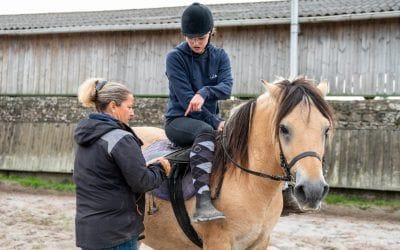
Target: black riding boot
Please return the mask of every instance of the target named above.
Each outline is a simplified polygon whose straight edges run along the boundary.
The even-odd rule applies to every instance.
[[[302,211],[298,203],[294,197],[293,194],[293,186],[289,185],[289,186],[282,190],[283,200],[283,210],[282,208],[281,216],[287,216],[291,214],[292,213],[304,213],[304,211]]]
[[[209,182],[212,164],[214,153],[214,143],[215,137],[211,134],[202,134],[197,136],[192,147],[190,155],[190,162],[192,173],[193,181],[196,192],[196,210],[193,216],[193,220],[196,222],[202,222],[225,218],[224,214],[216,209],[213,205],[210,198],[210,193]]]
[[[193,220],[196,222],[203,222],[220,219],[224,219],[225,218],[224,214],[216,209],[213,205],[211,201],[210,195],[210,191],[204,191],[200,194],[196,194],[196,210],[193,216]]]

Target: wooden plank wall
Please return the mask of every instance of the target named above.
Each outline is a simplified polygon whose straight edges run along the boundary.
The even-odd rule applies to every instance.
[[[165,73],[165,55],[182,40],[178,30],[171,31],[143,31],[72,34],[21,36],[0,36],[0,94],[75,94],[80,83],[90,77],[101,77],[126,83],[138,95],[166,95],[168,91]],[[373,95],[377,94],[400,95],[400,18],[364,21],[308,24],[301,25],[301,33],[299,37],[299,73],[318,80],[327,78],[330,82],[330,95]],[[288,25],[271,25],[266,26],[219,28],[214,39],[215,43],[225,49],[230,56],[235,80],[234,95],[256,95],[262,91],[261,79],[274,80],[276,76],[289,77],[289,54],[290,38]]]
[[[332,143],[327,150],[327,164],[328,168],[327,179],[330,185],[334,187],[364,189],[387,190],[400,191],[400,174],[399,169],[400,157],[399,153],[400,145],[400,130],[392,129],[337,129],[335,133]]]
[[[173,37],[179,41],[179,37],[173,36],[172,33],[165,35],[163,31],[148,33],[140,32],[127,32],[92,34],[37,36],[16,36],[0,37],[0,77],[1,81],[0,88],[0,94],[76,94],[79,84],[89,77],[101,77],[127,83],[136,93],[147,94],[164,94],[167,90],[166,80],[164,76],[165,66],[164,60],[165,54],[173,44],[179,43],[174,41],[166,42],[164,38],[162,44],[160,37]]]
[[[75,151],[74,149],[73,134],[76,124],[58,123],[28,123],[30,122],[20,123],[0,122],[0,134],[5,136],[0,136],[0,170],[24,171],[33,172],[44,172],[67,173],[72,173]]]
[[[344,23],[330,23],[322,25],[311,25],[301,30],[299,42],[299,71],[312,78],[319,79],[328,79],[331,84],[330,92],[333,94],[366,95],[375,95],[376,93],[390,95],[400,95],[400,18],[391,21],[385,20],[373,20]]]
[[[332,142],[326,153],[327,181],[331,187],[342,188],[394,191],[400,191],[400,174],[399,169],[400,157],[399,153],[400,145],[400,130],[351,130],[337,129]],[[76,124],[58,123],[8,123],[0,122],[0,149],[0,170],[11,171],[45,172],[62,173],[72,173],[75,148],[74,150],[73,134]]]

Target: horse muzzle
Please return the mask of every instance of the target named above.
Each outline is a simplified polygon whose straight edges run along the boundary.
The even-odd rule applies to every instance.
[[[318,210],[321,206],[321,202],[327,194],[329,190],[329,187],[322,176],[317,180],[311,180],[307,178],[300,170],[296,174],[296,183],[294,187],[293,193],[297,200],[299,204],[301,209],[305,211],[312,210]]]

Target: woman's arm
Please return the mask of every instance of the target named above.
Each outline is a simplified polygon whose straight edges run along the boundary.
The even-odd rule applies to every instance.
[[[164,169],[158,164],[150,165],[148,168],[147,166],[141,150],[139,146],[132,136],[126,135],[118,141],[110,153],[111,156],[114,160],[120,169],[124,177],[128,184],[131,188],[133,192],[137,193],[141,193],[149,191],[158,187],[166,179],[166,175]]]

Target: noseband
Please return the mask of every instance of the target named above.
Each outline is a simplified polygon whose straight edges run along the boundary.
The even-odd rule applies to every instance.
[[[288,163],[283,153],[282,146],[279,140],[280,154],[280,165],[286,174],[282,176],[276,175],[271,175],[251,170],[241,165],[234,161],[234,160],[229,154],[226,148],[226,128],[224,128],[222,136],[222,146],[225,156],[231,161],[233,165],[246,172],[253,175],[274,180],[279,181],[284,181],[293,182],[295,179],[290,172],[291,168],[301,159],[308,157],[314,157],[318,159],[318,160],[322,162],[322,166],[324,166],[324,157],[322,161],[320,156],[317,152],[311,151],[307,151],[300,154],[296,156]]]

